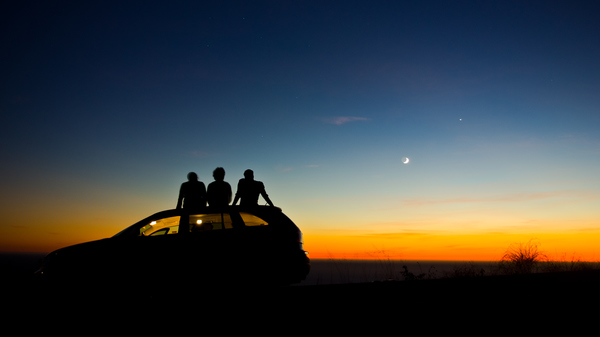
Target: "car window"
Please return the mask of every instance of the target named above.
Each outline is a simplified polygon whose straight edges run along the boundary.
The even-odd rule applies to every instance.
[[[150,234],[150,236],[156,236],[165,235],[169,233],[172,228],[163,228]]]
[[[233,228],[231,216],[227,213],[211,213],[207,214],[193,214],[189,216],[189,220],[190,228],[192,232],[208,231],[213,230],[229,229]]]
[[[191,232],[199,232],[234,228],[239,226],[243,227],[264,226],[268,225],[268,222],[252,214],[244,212],[240,212],[238,217],[233,217],[239,219],[235,222],[229,214],[225,213],[193,214],[189,215],[188,220]],[[155,236],[177,234],[179,231],[180,221],[185,221],[185,216],[183,219],[179,216],[175,216],[154,220],[149,222],[139,229],[139,236]],[[240,222],[240,218],[243,223],[243,226]]]
[[[268,222],[252,214],[244,212],[239,213],[246,227],[247,226],[264,226],[268,225]]]
[[[140,228],[139,235],[148,236],[171,234],[174,234],[178,232],[178,229],[180,220],[180,216],[173,216],[175,217],[170,217],[151,221],[147,224]]]

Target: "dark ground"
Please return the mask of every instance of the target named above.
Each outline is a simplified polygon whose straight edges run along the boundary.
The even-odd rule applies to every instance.
[[[3,279],[3,298],[25,308],[29,306],[43,306],[56,302],[84,305],[90,301],[100,303],[107,302],[114,305],[138,303],[147,307],[178,304],[189,302],[220,302],[225,301],[229,303],[253,301],[266,305],[270,304],[282,307],[303,307],[315,309],[327,307],[333,310],[343,310],[355,307],[383,308],[391,304],[400,309],[422,305],[431,306],[438,306],[450,303],[469,303],[480,308],[493,307],[510,301],[521,302],[553,302],[558,301],[569,302],[573,305],[585,302],[594,302],[600,298],[600,270],[492,276],[404,281],[390,281],[362,283],[278,287],[274,288],[246,287],[242,284],[229,285],[223,288],[212,286],[195,287],[193,283],[152,285],[142,284],[128,284],[127,280],[120,280],[119,285],[93,284],[73,286],[50,285],[38,282],[28,275],[16,275]]]
[[[565,317],[579,317],[577,326],[585,326],[588,316],[595,322],[600,306],[600,270],[456,278],[445,278],[424,280],[279,287],[274,288],[246,287],[241,283],[223,287],[198,285],[188,281],[170,284],[136,284],[120,279],[118,285],[96,284],[79,284],[75,286],[51,285],[34,280],[29,270],[4,265],[2,271],[0,300],[17,322],[34,317],[55,323],[70,319],[97,319],[111,315],[147,325],[179,318],[186,323],[209,320],[270,319],[301,325],[319,319],[332,323],[342,319],[345,324],[363,324],[367,321],[385,324],[397,319],[399,324],[425,324],[423,328],[439,329],[440,320],[444,322],[483,320],[500,321],[508,319],[509,326],[516,321],[545,320],[545,328],[564,323]],[[563,317],[555,321],[552,316]]]

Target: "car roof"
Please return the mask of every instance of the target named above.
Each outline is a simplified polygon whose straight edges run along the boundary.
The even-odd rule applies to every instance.
[[[277,214],[282,214],[282,210],[277,207],[257,205],[252,207],[242,206],[228,206],[225,208],[211,207],[207,207],[195,209],[173,209],[161,211],[149,216],[138,222],[144,222],[150,219],[155,218],[168,217],[172,216],[176,216],[188,213],[189,214],[206,214],[211,213],[232,212],[245,212],[250,213],[256,215],[271,216]]]

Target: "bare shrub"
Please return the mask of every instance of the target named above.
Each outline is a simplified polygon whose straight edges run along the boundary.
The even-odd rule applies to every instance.
[[[536,239],[531,239],[526,243],[515,243],[511,244],[502,257],[500,262],[499,269],[503,272],[509,274],[521,274],[532,273],[539,262],[548,260],[547,255],[539,249],[539,243]]]

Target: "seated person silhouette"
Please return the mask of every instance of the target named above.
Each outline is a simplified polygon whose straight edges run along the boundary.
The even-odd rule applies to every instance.
[[[198,180],[197,173],[191,172],[187,174],[188,181],[183,183],[181,186],[177,203],[176,209],[182,209],[182,205],[184,209],[192,209],[201,208],[206,206],[206,189],[204,183]]]
[[[230,184],[224,181],[225,174],[225,170],[221,167],[217,167],[213,172],[213,176],[215,180],[208,185],[207,190],[207,197],[208,205],[212,207],[224,207],[228,206],[231,201],[232,197],[232,190]]]
[[[259,195],[261,195],[264,199],[270,206],[274,206],[267,194],[263,183],[259,181],[254,180],[253,170],[248,169],[244,173],[245,178],[239,179],[237,190],[233,204],[236,205],[237,201],[240,200],[240,206],[258,206],[258,201]]]

